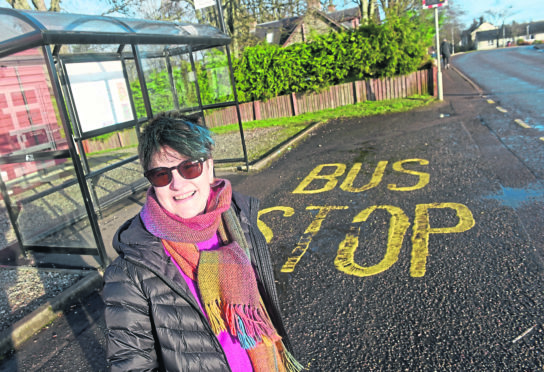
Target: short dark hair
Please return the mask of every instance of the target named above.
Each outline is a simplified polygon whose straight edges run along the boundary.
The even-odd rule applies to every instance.
[[[166,146],[170,147],[182,155],[194,160],[202,158],[207,159],[211,158],[214,142],[211,136],[211,131],[207,128],[199,123],[194,116],[174,115],[170,113],[161,113],[156,116],[147,124],[143,128],[139,136],[138,152],[141,164],[144,171],[148,170],[154,155],[160,151],[162,147]]]

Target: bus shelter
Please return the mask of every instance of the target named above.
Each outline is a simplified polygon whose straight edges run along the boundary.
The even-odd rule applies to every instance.
[[[140,126],[158,113],[168,111],[185,114],[199,114],[203,119],[207,111],[230,106],[236,106],[240,136],[240,155],[229,159],[215,159],[215,163],[248,161],[228,46],[230,38],[216,28],[207,25],[63,13],[28,11],[0,8],[0,120],[0,191],[2,199],[0,218],[4,239],[0,243],[7,245],[16,242],[23,253],[33,252],[95,256],[102,267],[109,262],[98,223],[103,209],[149,186],[140,168],[136,151]]]

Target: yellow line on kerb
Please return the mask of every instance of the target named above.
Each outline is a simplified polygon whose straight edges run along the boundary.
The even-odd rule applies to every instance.
[[[495,103],[492,99],[488,99],[487,102],[490,104],[494,104]]]
[[[501,112],[505,113],[508,112],[508,111],[500,106],[496,106],[496,109]]]
[[[531,127],[520,119],[515,119],[515,122],[522,127],[527,128],[525,129],[530,129]]]

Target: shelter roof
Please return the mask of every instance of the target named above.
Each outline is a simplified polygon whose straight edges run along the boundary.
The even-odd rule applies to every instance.
[[[0,56],[10,54],[36,46],[50,44],[116,44],[120,45],[133,44],[164,45],[172,45],[178,48],[182,45],[190,46],[193,51],[225,45],[232,40],[218,29],[208,25],[137,19],[104,16],[51,12],[29,11],[6,8],[0,8],[0,28],[2,32],[0,36]]]

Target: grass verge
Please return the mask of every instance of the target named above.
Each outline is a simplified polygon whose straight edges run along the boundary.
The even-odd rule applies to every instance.
[[[427,95],[416,95],[405,98],[379,101],[366,101],[355,104],[303,114],[293,117],[287,117],[270,119],[254,121],[243,123],[244,130],[249,130],[257,128],[278,127],[276,126],[292,128],[293,134],[295,134],[312,123],[319,121],[327,121],[342,118],[363,117],[391,113],[406,112],[429,104],[436,101],[435,97]],[[239,130],[238,124],[233,124],[210,129],[215,133],[220,134],[227,133]]]

